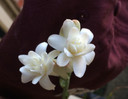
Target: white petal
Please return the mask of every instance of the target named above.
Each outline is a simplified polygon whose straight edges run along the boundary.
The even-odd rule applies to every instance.
[[[46,52],[46,51],[48,44],[46,42],[42,42],[44,43],[41,43],[36,47],[35,52],[40,55],[42,52]]]
[[[55,89],[55,85],[51,82],[48,76],[47,76],[43,78],[39,81],[39,83],[44,89],[49,90],[54,90]]]
[[[32,81],[32,84],[37,84],[41,78],[43,76],[39,76],[35,77]]]
[[[47,63],[48,59],[48,54],[46,52],[42,52],[44,53],[41,53],[41,58],[43,61],[43,62]]]
[[[60,53],[60,51],[55,50],[51,51],[48,55],[48,57],[50,57],[52,59],[56,58]]]
[[[29,57],[36,58],[41,58],[38,54],[33,51],[29,51],[28,54]]]
[[[93,51],[85,55],[85,59],[88,66],[91,62],[92,62],[95,56],[95,52]]]
[[[60,67],[64,67],[65,66],[69,63],[70,59],[70,58],[67,57],[65,53],[61,53],[61,55],[60,53],[57,59],[57,63]]]
[[[78,37],[79,33],[79,32],[78,28],[74,27],[72,27],[68,35],[68,40],[69,40],[75,37]]]
[[[27,55],[19,55],[18,58],[21,63],[25,65],[26,65],[30,64],[31,58]]]
[[[46,65],[47,67],[47,75],[52,74],[50,73],[54,70],[53,69],[55,63],[50,59],[49,58]]]
[[[75,56],[84,55],[91,52],[95,49],[95,45],[93,44],[87,44],[86,48],[83,50],[83,52],[76,54],[75,55]]]
[[[25,66],[24,66],[20,68],[20,72],[22,73],[21,79],[22,83],[26,83],[32,80],[35,76],[34,74],[25,68]]]
[[[63,51],[64,48],[66,43],[66,39],[63,37],[59,35],[54,34],[52,35],[48,38],[48,42],[50,46],[60,51]]]
[[[88,53],[94,50],[95,49],[95,45],[93,44],[87,44],[87,46],[85,50],[86,50],[86,53]]]
[[[64,49],[64,53],[69,57],[73,57],[73,56],[65,47]]]
[[[80,27],[80,22],[77,20],[73,20],[74,23],[76,27],[80,30],[81,26]]]
[[[82,34],[86,34],[87,36],[86,40],[87,39],[88,39],[88,43],[90,43],[92,40],[94,36],[93,34],[89,29],[83,28],[80,33]]]
[[[77,57],[73,59],[73,69],[76,76],[80,78],[83,77],[84,74],[86,70],[86,62],[84,57],[82,56],[78,57]]]
[[[39,64],[41,64],[41,56],[40,56],[36,53],[33,51],[29,51],[28,56],[31,57],[32,60],[30,61],[30,65],[35,65],[35,66]]]
[[[69,19],[66,19],[63,24],[61,30],[61,31],[65,38],[67,38],[70,30],[72,27],[75,27],[75,25],[73,21]]]
[[[76,53],[77,52],[77,48],[76,48],[75,44],[70,44],[69,47],[70,48],[72,52]]]

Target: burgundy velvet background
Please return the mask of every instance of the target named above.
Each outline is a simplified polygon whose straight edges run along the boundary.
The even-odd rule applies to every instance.
[[[93,42],[96,46],[95,53],[96,51],[96,56],[92,64],[88,67],[84,77],[80,79],[72,75],[71,81],[70,88],[75,88],[82,87],[91,89],[95,89],[100,87],[104,85],[115,77],[126,67],[128,60],[128,0],[71,0],[26,0],[22,11],[13,24],[7,35],[3,39],[0,43],[0,95],[6,97],[11,98],[15,98],[19,97],[25,99],[25,98],[29,99],[54,99],[53,96],[61,92],[61,88],[59,86],[58,82],[58,78],[52,77],[52,81],[57,85],[55,91],[47,91],[42,88],[38,85],[32,85],[31,82],[26,84],[21,84],[21,74],[19,71],[19,69],[22,65],[17,58],[19,54],[26,54],[30,50],[34,50],[35,48],[40,42],[47,41],[47,38],[52,34],[59,33],[60,28],[62,24],[65,19],[77,19],[82,23],[82,27],[89,28],[94,34],[94,38]],[[51,49],[49,46],[49,52]]]

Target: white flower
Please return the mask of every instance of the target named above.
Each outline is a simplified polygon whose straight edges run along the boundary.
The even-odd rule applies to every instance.
[[[30,51],[29,50],[28,55],[19,55],[18,57],[20,61],[24,66],[20,68],[20,72],[22,73],[21,79],[23,83],[26,83],[32,80],[33,85],[34,84],[37,84],[39,81],[39,83],[44,89],[49,90],[54,90],[55,86],[54,83],[53,85],[49,78],[49,76],[52,72],[53,71],[54,63],[51,58],[52,56],[53,58],[57,56],[53,55],[55,53],[50,54],[52,53],[48,54],[46,53],[47,45],[49,45],[45,42],[42,42],[44,43],[40,43],[36,48],[34,53],[34,51]]]
[[[92,61],[94,59],[95,53],[93,50],[95,49],[95,46],[92,44],[89,43],[93,40],[93,36],[92,32],[88,29],[84,28],[80,30],[80,25],[79,21],[75,20],[73,20],[73,21],[68,19],[65,21],[64,22],[60,32],[60,35],[58,35],[54,34],[49,37],[48,40],[49,45],[56,49],[56,50],[61,51],[61,52],[57,58],[57,64],[61,67],[63,67],[70,63],[72,63],[73,67],[73,70],[76,76],[80,78],[83,76],[86,70],[86,65],[89,65]]]

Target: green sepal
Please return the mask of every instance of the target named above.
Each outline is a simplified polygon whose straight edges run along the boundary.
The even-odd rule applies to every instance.
[[[64,88],[65,88],[67,83],[66,79],[60,78],[59,82],[61,87]]]

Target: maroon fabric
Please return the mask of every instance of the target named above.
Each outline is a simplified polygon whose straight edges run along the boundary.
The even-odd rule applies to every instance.
[[[92,64],[88,66],[84,77],[80,79],[72,75],[71,81],[70,88],[82,87],[91,89],[95,89],[100,87],[104,85],[115,77],[126,67],[128,60],[128,4],[128,0],[96,0],[98,1],[92,0],[26,0],[22,11],[13,24],[7,35],[3,39],[0,43],[0,95],[12,98],[18,97],[22,98],[33,99],[55,99],[54,95],[55,95],[61,92],[61,88],[59,86],[58,82],[58,78],[52,77],[52,82],[54,82],[57,86],[55,91],[47,91],[42,88],[38,85],[32,85],[31,82],[26,84],[21,84],[21,74],[18,69],[23,65],[18,61],[18,55],[22,54],[26,54],[30,50],[34,50],[35,48],[40,42],[47,41],[47,38],[52,34],[59,33],[60,28],[62,24],[65,19],[78,19],[81,23],[83,28],[89,28],[94,34],[94,38],[93,42],[96,46],[95,53],[96,51],[96,56]],[[51,49],[49,47],[49,52]]]

